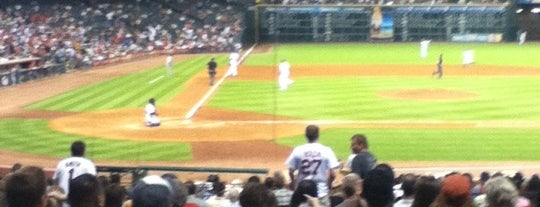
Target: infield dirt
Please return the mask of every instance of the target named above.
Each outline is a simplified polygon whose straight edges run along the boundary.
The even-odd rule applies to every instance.
[[[92,83],[113,77],[162,66],[165,57],[154,57],[143,60],[95,68],[87,71],[77,71],[15,86],[0,89],[0,117],[37,118],[50,120],[50,127],[59,131],[108,139],[186,142],[190,143],[194,159],[190,161],[166,162],[161,161],[147,162],[107,161],[94,161],[99,165],[133,166],[140,165],[186,166],[195,167],[267,168],[272,171],[285,169],[284,161],[292,149],[274,143],[270,140],[275,137],[298,135],[302,133],[307,122],[292,120],[286,117],[214,109],[202,106],[191,120],[187,120],[183,117],[201,98],[210,89],[206,72],[204,69],[186,84],[185,90],[168,103],[158,107],[163,126],[156,128],[147,128],[143,126],[143,109],[124,109],[90,113],[66,113],[24,110],[22,106]],[[383,161],[393,166],[397,174],[407,172],[422,174],[432,174],[452,171],[469,172],[477,175],[486,170],[493,171],[518,170],[530,175],[540,171],[540,162],[409,162]],[[301,66],[292,64],[292,78],[311,76],[424,76],[428,79],[435,66],[429,65],[402,66],[398,65],[344,66]],[[445,76],[455,76],[540,75],[540,70],[531,68],[493,67],[473,65],[465,68],[458,66],[445,66]],[[444,91],[427,89],[420,91],[387,91],[376,94],[388,98],[409,99],[431,99],[444,100],[464,98],[474,98],[475,94],[464,91]],[[0,150],[0,165],[10,166],[16,162],[26,165],[36,165],[48,168],[54,168],[60,159]],[[224,81],[247,80],[276,80],[276,67],[257,67],[239,66],[239,76]],[[389,124],[363,123],[363,126],[392,127],[469,127],[465,124],[446,125],[442,124],[421,126],[417,124]],[[358,125],[343,125],[338,123],[322,125],[322,129],[334,127],[353,127]],[[174,62],[180,62],[189,56],[176,56]],[[219,67],[217,71],[226,72],[226,67]],[[207,175],[187,175],[196,178]]]

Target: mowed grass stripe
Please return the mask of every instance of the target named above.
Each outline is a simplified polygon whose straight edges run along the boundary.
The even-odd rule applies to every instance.
[[[532,161],[537,161],[540,159],[536,154],[540,147],[540,140],[536,138],[540,136],[540,129],[413,129],[393,129],[389,128],[377,129],[360,128],[356,129],[327,129],[323,126],[321,126],[320,142],[330,146],[336,153],[339,158],[344,159],[351,153],[348,145],[350,137],[354,134],[359,133],[363,133],[368,137],[370,150],[375,154],[379,161],[484,161],[509,161],[513,160]],[[297,136],[289,137],[275,140],[277,143],[292,147],[305,142],[305,137],[300,134]]]
[[[117,98],[113,101],[106,105],[106,108],[121,108],[127,106],[139,106],[147,102],[148,98],[153,97],[161,97],[156,95],[156,93],[149,94],[149,89],[153,85],[148,84],[143,87],[139,87],[131,91],[125,95]],[[199,71],[199,66],[208,58],[204,57],[200,57],[184,61],[175,65],[175,70],[172,78],[167,77],[164,81],[173,82],[177,84],[181,84],[186,82],[193,75]],[[174,94],[178,93],[178,89],[170,91],[161,98],[157,100],[158,105],[164,101],[170,99],[167,97],[174,97]]]
[[[138,107],[144,105],[149,98],[153,97],[157,99],[159,103],[163,103],[169,100],[182,89],[186,81],[201,70],[205,68],[205,64],[209,60],[209,56],[201,56],[178,63],[176,67],[181,69],[177,70],[172,77],[166,77],[166,72],[165,67],[160,67],[125,76],[120,77],[84,87],[31,105],[27,108],[33,109],[77,112],[103,110],[118,108]],[[225,57],[218,56],[221,63],[225,62]],[[153,86],[148,82],[156,80]],[[157,81],[161,76],[165,76]]]
[[[161,142],[143,142],[123,141],[100,139],[90,137],[78,136],[56,132],[48,128],[47,124],[48,120],[32,119],[4,119],[0,121],[0,129],[3,133],[0,137],[0,143],[3,149],[25,153],[61,157],[69,156],[69,147],[74,140],[84,140],[87,144],[87,155],[91,158],[103,160],[146,160],[150,161],[155,160],[187,160],[191,159],[191,150],[189,145],[181,143]],[[162,150],[167,148],[176,149],[174,150]]]
[[[84,87],[75,90],[67,93],[65,96],[59,97],[56,96],[46,100],[51,100],[48,105],[40,106],[39,102],[36,104],[31,105],[27,108],[36,109],[58,111],[64,110],[73,112],[82,111],[81,108],[85,108],[89,104],[95,103],[96,98],[101,97],[105,93],[115,88],[118,83],[120,85],[131,82],[134,75],[130,75],[120,78],[114,80],[119,82],[115,84],[113,81],[109,80]]]
[[[280,44],[275,47],[273,53],[259,54],[252,55],[245,61],[245,65],[259,65],[274,66],[278,64],[280,60],[287,59],[293,66],[298,65],[368,65],[377,64],[406,65],[434,65],[437,61],[439,54],[444,54],[444,65],[462,65],[462,53],[466,50],[473,50],[475,55],[474,59],[475,64],[482,65],[515,66],[531,66],[535,67],[540,65],[540,60],[535,55],[538,51],[539,44],[531,44],[521,47],[514,43],[502,44],[467,43],[463,44],[455,43],[433,42],[430,44],[428,57],[424,59],[419,57],[419,45],[416,41],[412,43],[374,44],[366,43],[357,43],[359,44],[345,43],[311,44]]]
[[[520,112],[518,109],[539,101],[536,97],[534,90],[522,90],[522,88],[540,88],[540,82],[538,77],[516,77],[512,78],[500,77],[449,77],[441,80],[421,77],[349,77],[347,78],[297,78],[289,90],[285,92],[277,91],[273,87],[277,87],[275,82],[267,82],[261,83],[245,81],[237,82],[227,82],[211,101],[208,106],[219,108],[293,117],[304,119],[375,120],[473,120],[540,119],[540,107],[526,107],[527,114]],[[448,90],[476,94],[474,98],[443,101],[439,100],[421,100],[380,97],[379,93],[387,91],[406,91],[409,90]],[[357,87],[359,82],[364,82],[366,87],[361,90]]]

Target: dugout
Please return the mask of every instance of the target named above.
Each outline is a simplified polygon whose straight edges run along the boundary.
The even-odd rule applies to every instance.
[[[5,59],[0,60],[0,87],[4,87],[14,85],[25,82],[42,78],[48,76],[56,74],[61,74],[66,72],[65,64],[49,64],[43,65],[41,62],[43,61],[42,58],[34,57],[27,57],[23,58],[19,58]]]

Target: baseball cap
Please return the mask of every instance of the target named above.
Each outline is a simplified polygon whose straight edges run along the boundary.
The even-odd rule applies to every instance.
[[[168,181],[164,179],[159,176],[154,175],[150,175],[145,177],[138,182],[134,188],[131,196],[133,204],[133,207],[167,207],[171,203],[174,192],[173,188]]]

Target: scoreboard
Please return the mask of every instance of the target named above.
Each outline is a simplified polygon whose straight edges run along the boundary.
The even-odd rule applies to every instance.
[[[258,7],[257,11],[259,19],[259,36],[261,41],[270,42],[331,42],[354,41],[365,41],[369,39],[370,24],[370,19],[372,12],[371,8],[359,7],[352,7],[326,6],[322,7],[312,6],[294,6],[290,7],[270,6]]]

